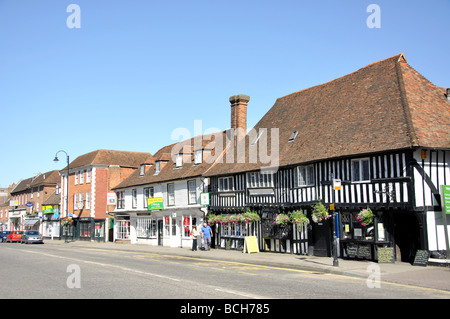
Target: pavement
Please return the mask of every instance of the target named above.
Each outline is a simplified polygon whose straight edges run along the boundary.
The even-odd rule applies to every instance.
[[[402,262],[388,263],[379,263],[362,260],[350,260],[338,258],[338,265],[334,266],[332,257],[321,257],[269,252],[249,253],[234,250],[214,249],[207,251],[193,251],[188,248],[175,248],[160,246],[153,246],[141,244],[83,241],[72,241],[67,243],[63,240],[53,240],[47,239],[45,245],[61,245],[75,248],[107,249],[143,253],[149,253],[207,259],[249,264],[269,267],[273,267],[302,270],[317,273],[325,273],[362,278],[373,278],[374,274],[379,274],[381,282],[413,286],[439,290],[448,292],[450,297],[450,261],[441,259],[430,259],[428,266],[414,266],[409,263]]]

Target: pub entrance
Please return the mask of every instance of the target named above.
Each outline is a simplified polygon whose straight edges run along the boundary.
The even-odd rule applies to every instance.
[[[312,242],[311,244],[314,256],[323,257],[331,257],[332,253],[332,218],[319,223],[312,223]]]

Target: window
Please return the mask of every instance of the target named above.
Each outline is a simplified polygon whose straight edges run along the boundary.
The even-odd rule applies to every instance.
[[[177,154],[176,157],[176,167],[178,168],[182,166],[182,162],[183,156],[182,154]]]
[[[156,237],[157,235],[157,226],[156,219],[154,219],[146,217],[139,217],[141,218],[137,218],[136,231],[136,236],[142,238],[149,238]]]
[[[145,174],[145,165],[144,164],[140,166],[140,176],[144,176]]]
[[[90,194],[91,196],[90,192],[87,192],[86,195],[86,203],[85,207],[86,209],[90,209]]]
[[[218,190],[221,191],[231,191],[234,189],[233,184],[233,178],[231,177],[223,177],[218,179]]]
[[[84,184],[84,172],[86,171],[81,171],[80,174],[80,182],[79,180],[80,184]]]
[[[298,131],[294,131],[291,135],[288,141],[289,142],[290,142],[294,141],[298,134]]]
[[[132,189],[132,208],[137,208],[137,191],[136,189]]]
[[[160,161],[156,161],[155,166],[155,173],[156,175],[160,173],[161,167],[161,163]]]
[[[79,181],[79,172],[75,172],[75,180],[74,184],[77,185],[78,185]]]
[[[154,188],[152,187],[146,187],[148,188],[144,188],[144,203],[143,207],[146,208],[148,207],[148,203],[147,199],[155,197],[154,196]]]
[[[174,185],[172,182],[171,184],[167,184],[167,190],[168,202],[168,206],[172,206],[175,205],[175,194]]]
[[[303,186],[310,186],[314,185],[314,167],[313,165],[310,165],[306,166],[300,166],[296,168],[294,172],[294,176],[295,180],[294,179],[295,185],[296,187]]]
[[[128,220],[120,220],[116,222],[117,229],[116,238],[119,239],[129,239],[130,233],[130,221]]]
[[[74,194],[74,210],[75,210],[79,209],[77,208],[78,204],[77,206],[78,202],[78,194]]]
[[[86,183],[90,183],[91,181],[91,175],[92,169],[88,169],[87,171],[86,178]]]
[[[190,180],[192,181],[188,181],[188,204],[196,204],[197,202],[196,184],[196,181],[194,180]]]
[[[78,197],[79,197],[78,200],[80,204],[81,202],[81,206],[83,203],[83,198],[84,196],[83,195],[85,194],[81,193],[80,193]]]
[[[202,163],[202,150],[197,150],[196,152],[195,150],[194,157],[194,164],[196,164],[197,165]]]
[[[273,174],[271,173],[265,172],[253,172],[247,174],[247,183],[248,187],[253,188],[262,188],[273,187]]]
[[[357,160],[353,160],[352,159],[351,164],[352,182],[355,182],[370,181],[369,164],[369,159],[359,159]]]
[[[118,209],[122,209],[125,208],[125,204],[124,193],[123,191],[116,193],[117,197],[117,207]]]

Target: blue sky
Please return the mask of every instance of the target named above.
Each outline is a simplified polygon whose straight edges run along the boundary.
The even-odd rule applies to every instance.
[[[20,0],[0,0],[0,121],[3,146],[0,152],[0,186],[4,187],[40,172],[64,168],[64,160],[57,164],[52,161],[57,150],[64,149],[72,159],[96,149],[112,149],[155,153],[160,147],[172,143],[171,135],[175,128],[186,128],[194,134],[194,120],[201,120],[203,130],[214,128],[222,130],[230,127],[230,111],[229,96],[245,93],[251,97],[248,108],[248,128],[252,127],[266,113],[279,97],[332,80],[375,62],[403,52],[411,65],[437,86],[450,87],[449,0],[418,1],[410,0],[371,1],[353,0],[340,1],[192,0],[174,1]],[[373,13],[365,11],[372,2],[380,7],[381,28],[368,28],[366,20]],[[69,28],[66,22],[71,13],[65,10],[72,3],[79,5],[81,28]]]

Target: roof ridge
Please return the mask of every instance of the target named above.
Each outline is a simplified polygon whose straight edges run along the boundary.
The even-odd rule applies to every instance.
[[[407,97],[407,93],[405,87],[403,75],[400,65],[401,61],[400,60],[401,56],[395,63],[396,74],[400,92],[400,99],[404,114],[406,122],[406,126],[408,134],[410,139],[411,145],[415,147],[419,146],[419,142],[414,127],[410,110],[410,106]],[[406,59],[402,53],[403,62],[409,65],[406,60]]]

